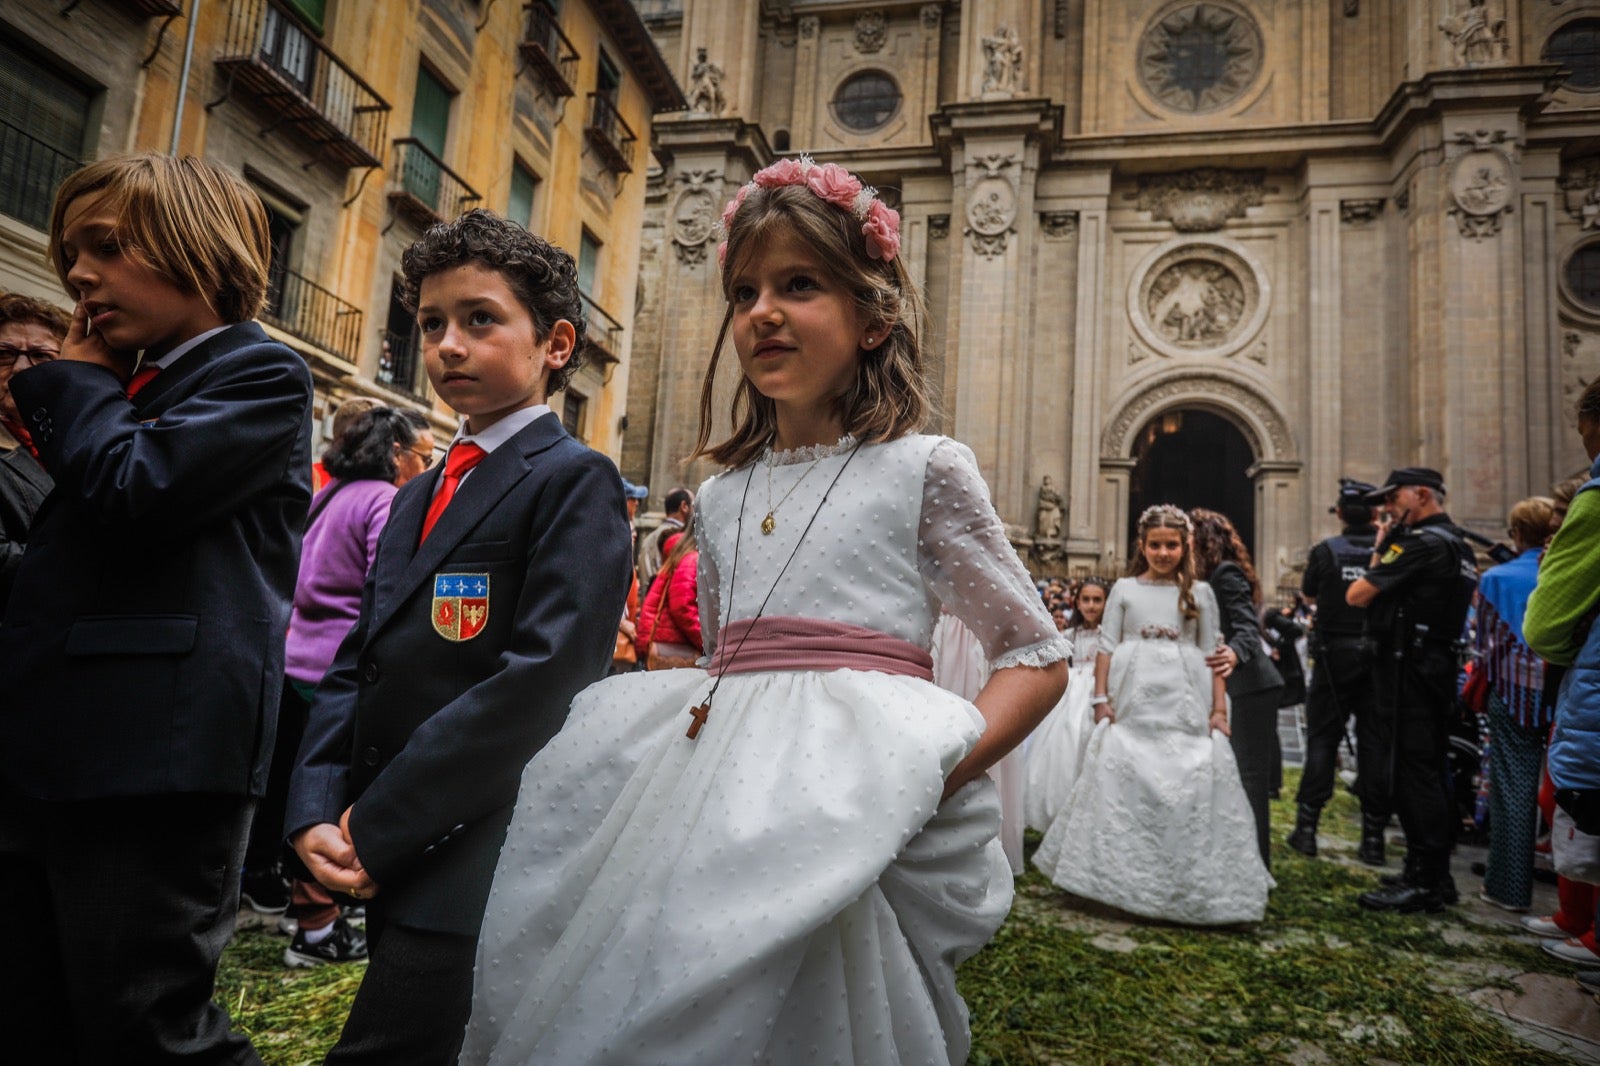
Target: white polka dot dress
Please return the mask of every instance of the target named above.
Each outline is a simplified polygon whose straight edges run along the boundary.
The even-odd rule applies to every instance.
[[[564,729],[527,767],[480,938],[472,1017],[461,1061],[474,1064],[941,1063],[965,1061],[969,1044],[965,1007],[955,990],[954,967],[992,937],[1012,902],[1012,875],[998,843],[999,807],[993,784],[981,777],[941,804],[944,778],[980,737],[984,722],[970,702],[916,678],[852,669],[728,673],[696,740],[684,735],[712,683],[701,669],[621,675],[580,693]],[[891,443],[783,453],[765,461],[710,479],[699,496],[701,626],[709,650],[724,619],[750,619],[771,592],[763,617],[796,616],[864,626],[927,649],[942,602],[978,636],[992,667],[1048,665],[1069,654],[990,506],[970,451],[942,437],[910,436]],[[771,510],[773,532],[759,530]]]

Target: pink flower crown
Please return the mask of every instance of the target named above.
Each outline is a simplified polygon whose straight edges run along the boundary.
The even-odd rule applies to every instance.
[[[795,159],[781,159],[757,172],[751,181],[743,186],[725,208],[721,220],[723,231],[727,232],[737,211],[755,188],[774,188],[793,185],[805,186],[824,200],[848,212],[861,223],[869,257],[887,262],[895,259],[900,247],[900,214],[878,198],[876,189],[863,183],[846,169],[834,163],[817,164],[808,156],[802,155]],[[726,260],[727,242],[725,238],[718,246],[718,265]]]

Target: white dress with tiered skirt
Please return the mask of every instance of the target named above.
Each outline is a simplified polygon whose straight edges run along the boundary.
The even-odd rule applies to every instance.
[[[918,678],[856,669],[726,672],[696,740],[684,734],[713,683],[704,671],[687,669],[610,677],[579,694],[565,727],[527,767],[482,929],[464,1063],[937,1063],[965,1061],[969,1040],[965,1008],[955,988],[954,967],[992,937],[1010,906],[1013,879],[995,836],[1000,814],[993,784],[982,776],[941,804],[944,778],[980,736],[984,723],[971,703]],[[724,619],[750,619],[770,594],[762,617],[795,616],[867,627],[927,649],[942,602],[977,635],[993,668],[1054,663],[1067,653],[986,497],[970,451],[945,438],[914,436],[853,451],[847,445],[776,456],[769,499],[765,466],[737,469],[708,481],[699,495],[701,627],[709,651]],[[778,504],[771,536],[758,527],[772,504]]]
[[[1178,586],[1124,577],[1112,587],[1101,629],[1101,649],[1111,656],[1108,688],[1115,719],[1095,724],[1077,783],[1032,857],[1035,865],[1059,887],[1132,913],[1186,924],[1211,925],[1261,920],[1273,881],[1258,855],[1254,821],[1227,737],[1209,729],[1212,683],[1203,655],[1218,642],[1219,616],[1213,592],[1203,581],[1192,586],[1199,618],[1181,618]]]
[[[1028,746],[1024,766],[1024,813],[1026,826],[1042,833],[1047,831],[1064,805],[1080,773],[1094,724],[1092,704],[1094,664],[1099,645],[1098,630],[1070,629],[1066,635],[1072,644],[1073,655],[1068,688],[1056,706],[1033,733]]]

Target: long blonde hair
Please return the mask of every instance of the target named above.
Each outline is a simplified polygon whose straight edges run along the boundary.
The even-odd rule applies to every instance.
[[[802,185],[751,189],[729,223],[721,281],[728,304],[703,381],[700,402],[700,428],[692,458],[706,456],[726,466],[738,467],[759,457],[776,430],[775,405],[742,377],[729,405],[733,431],[727,439],[711,445],[715,375],[733,318],[732,280],[754,253],[782,234],[792,235],[811,250],[835,282],[849,291],[864,322],[891,324],[883,343],[859,352],[856,378],[836,402],[844,430],[864,443],[891,440],[923,428],[930,410],[921,342],[925,310],[920,296],[899,255],[888,261],[869,257],[859,221]]]
[[[1137,549],[1130,561],[1128,575],[1136,577],[1151,570],[1143,551],[1143,546],[1148,532],[1155,528],[1173,529],[1180,532],[1183,550],[1175,575],[1179,590],[1180,614],[1188,620],[1199,616],[1198,606],[1193,593],[1193,586],[1196,580],[1193,553],[1193,525],[1188,515],[1175,505],[1162,504],[1147,508],[1140,516],[1137,526]]]

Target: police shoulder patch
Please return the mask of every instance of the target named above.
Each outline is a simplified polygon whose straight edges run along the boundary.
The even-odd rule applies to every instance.
[[[1390,564],[1399,559],[1404,552],[1404,548],[1398,544],[1390,544],[1380,560],[1380,565]]]
[[[441,573],[435,575],[431,614],[432,626],[440,636],[453,642],[469,640],[481,633],[486,625],[490,607],[489,589],[491,576],[486,573]]]

